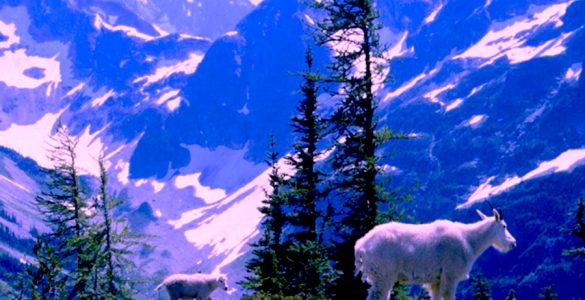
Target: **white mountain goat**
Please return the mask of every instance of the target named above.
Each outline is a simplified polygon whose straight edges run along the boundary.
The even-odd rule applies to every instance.
[[[392,222],[376,226],[363,237],[355,243],[355,259],[356,275],[361,271],[363,280],[370,284],[367,300],[389,299],[395,282],[422,284],[430,291],[433,300],[453,300],[459,282],[466,279],[475,260],[488,248],[492,246],[501,252],[507,252],[516,246],[516,240],[507,229],[500,210],[493,209],[494,217],[488,217],[477,210],[482,220],[471,224],[465,224],[443,220],[439,220],[432,223],[416,225]]]
[[[156,287],[156,291],[157,291],[164,287],[167,291],[171,300],[186,299],[195,299],[200,300],[209,299],[210,294],[217,288],[221,287],[226,291],[228,290],[227,281],[225,275],[197,274],[174,274],[165,278],[162,283]]]

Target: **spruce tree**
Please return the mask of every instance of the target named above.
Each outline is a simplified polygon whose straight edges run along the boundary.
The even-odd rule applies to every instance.
[[[575,208],[573,212],[574,220],[574,227],[568,230],[569,234],[579,239],[579,246],[569,249],[563,251],[563,255],[571,256],[575,256],[585,258],[585,204],[582,196],[578,201]]]
[[[279,153],[275,149],[275,145],[274,136],[270,136],[270,150],[267,154],[266,163],[270,166],[269,183],[271,190],[265,192],[266,197],[263,201],[263,206],[258,209],[264,215],[260,225],[261,235],[259,240],[251,245],[252,249],[252,258],[246,263],[246,269],[249,274],[241,284],[246,289],[252,291],[253,294],[268,295],[278,295],[282,296],[285,285],[282,279],[283,275],[280,262],[282,258],[284,251],[282,243],[282,237],[283,229],[286,223],[286,218],[284,210],[288,195],[285,186],[286,182],[285,177],[280,171],[278,164]]]
[[[89,230],[90,226],[88,217],[91,213],[87,200],[86,192],[81,182],[75,152],[78,140],[70,135],[66,126],[59,122],[55,135],[51,137],[51,147],[49,158],[53,164],[53,168],[48,170],[48,180],[45,188],[36,198],[36,202],[45,222],[52,231],[40,237],[46,241],[38,243],[39,253],[51,253],[59,259],[72,280],[67,280],[70,284],[67,299],[88,299],[88,282],[94,262],[95,254],[90,251],[94,241]]]
[[[25,292],[30,292],[30,299],[37,300],[50,300],[65,299],[67,295],[65,285],[67,280],[63,272],[63,265],[59,255],[54,248],[49,245],[45,235],[41,235],[36,237],[35,243],[32,250],[36,260],[36,265],[27,265],[23,278],[23,282],[20,293],[20,299],[28,299]]]
[[[387,48],[380,40],[378,32],[381,26],[378,20],[379,14],[371,0],[321,0],[313,2],[312,6],[322,11],[324,16],[317,24],[317,43],[334,47],[333,61],[330,65],[330,74],[327,81],[336,86],[335,95],[339,102],[331,119],[332,129],[338,136],[331,162],[335,180],[332,198],[342,199],[336,209],[341,219],[338,231],[340,236],[336,242],[336,252],[337,267],[343,274],[338,283],[337,294],[352,298],[364,298],[366,288],[354,274],[353,248],[355,241],[380,222],[398,218],[398,214],[392,210],[394,205],[388,202],[388,198],[381,184],[384,173],[379,165],[380,161],[379,147],[394,136],[389,130],[381,130],[376,112],[380,101],[375,95],[375,90],[384,80],[388,67],[383,54]],[[385,218],[380,218],[382,210],[385,210]]]
[[[516,291],[513,289],[511,289],[508,294],[506,298],[506,300],[517,300],[516,295]]]
[[[98,256],[94,271],[94,293],[101,299],[133,299],[132,282],[129,278],[136,275],[137,267],[132,258],[137,255],[139,248],[146,247],[146,240],[148,236],[141,234],[131,233],[128,225],[125,219],[121,218],[114,218],[111,213],[124,204],[122,197],[118,196],[112,196],[108,191],[108,178],[102,157],[98,161],[100,173],[100,182],[99,195],[96,199],[95,204],[100,220],[96,229],[96,238],[98,241]]]
[[[550,285],[545,287],[541,290],[541,291],[539,295],[539,300],[554,300],[558,298],[558,294],[553,291],[553,289],[552,285]]]
[[[292,118],[292,127],[296,137],[293,146],[293,153],[287,157],[287,163],[293,167],[294,174],[288,179],[289,193],[287,207],[287,225],[292,228],[285,238],[285,258],[282,262],[285,272],[287,287],[285,294],[294,295],[302,291],[304,297],[316,296],[325,297],[330,291],[336,277],[327,254],[327,247],[323,242],[320,224],[325,220],[319,220],[320,212],[318,208],[319,202],[323,200],[323,196],[320,192],[323,179],[323,175],[316,167],[318,156],[322,154],[318,147],[323,138],[326,125],[323,117],[318,114],[318,104],[317,100],[319,75],[313,72],[313,56],[310,48],[305,52],[306,71],[301,74],[304,80],[301,89],[304,97],[299,103],[297,110],[297,115]]]
[[[490,300],[491,298],[491,293],[489,281],[487,279],[482,277],[480,273],[476,276],[471,277],[471,287],[473,292],[472,297],[473,300]]]

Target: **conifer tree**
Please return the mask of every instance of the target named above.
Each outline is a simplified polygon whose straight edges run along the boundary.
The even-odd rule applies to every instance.
[[[579,246],[569,249],[563,251],[563,255],[571,256],[575,256],[585,258],[585,204],[582,196],[578,201],[575,210],[573,211],[574,219],[574,227],[566,231],[572,235],[576,237],[580,240]]]
[[[552,288],[553,288],[552,285],[551,285],[544,287],[541,291],[539,295],[539,300],[554,300],[558,298],[558,294],[554,292]]]
[[[98,255],[94,272],[94,293],[101,299],[132,299],[133,293],[131,285],[133,282],[128,278],[134,275],[132,273],[137,271],[137,267],[132,258],[138,251],[138,247],[145,247],[148,236],[141,234],[131,233],[128,225],[125,219],[113,217],[111,212],[123,204],[121,197],[111,196],[108,190],[108,178],[102,157],[98,161],[100,173],[100,184],[99,195],[96,199],[95,203],[100,219],[100,223],[97,229],[96,237],[98,241]]]
[[[270,150],[267,154],[266,163],[270,166],[269,183],[271,190],[265,192],[266,197],[263,201],[263,206],[258,209],[264,216],[260,226],[261,232],[261,236],[259,240],[251,245],[252,249],[252,258],[246,263],[246,269],[250,275],[246,277],[241,284],[245,288],[251,291],[255,294],[274,295],[283,295],[283,291],[285,284],[282,279],[283,275],[280,262],[284,252],[281,238],[286,221],[285,213],[283,209],[288,197],[285,186],[285,176],[281,173],[278,164],[279,153],[275,149],[275,145],[274,136],[270,136]]]
[[[41,237],[46,242],[38,242],[39,253],[55,255],[67,269],[72,279],[71,286],[65,287],[69,290],[67,299],[88,299],[88,282],[94,262],[95,254],[90,252],[94,240],[89,233],[90,224],[87,216],[91,213],[87,201],[87,196],[80,180],[79,171],[76,162],[76,148],[78,140],[70,135],[68,129],[60,121],[55,135],[51,137],[51,148],[49,158],[54,167],[48,171],[48,179],[46,187],[36,198],[36,202],[43,216],[45,223],[49,225],[51,231]]]
[[[472,299],[477,300],[488,300],[492,299],[491,297],[491,293],[489,281],[485,278],[482,277],[480,273],[476,276],[472,276],[471,287],[473,292],[472,297]]]
[[[386,220],[380,218],[382,210],[393,209],[381,184],[383,172],[379,165],[380,159],[379,149],[382,144],[395,136],[388,130],[381,130],[376,112],[380,101],[375,95],[375,88],[382,83],[387,74],[388,66],[383,54],[387,47],[381,42],[377,31],[381,28],[378,18],[379,14],[371,0],[315,0],[312,6],[322,11],[324,16],[317,24],[317,43],[334,47],[333,61],[330,66],[329,83],[337,84],[336,97],[339,102],[331,119],[332,129],[338,136],[331,162],[332,169],[336,171],[333,198],[344,199],[338,206],[337,210],[341,217],[341,225],[338,231],[341,236],[336,246],[338,253],[336,254],[337,266],[343,274],[338,283],[338,294],[351,298],[363,298],[365,294],[365,287],[358,278],[354,277],[353,248],[355,241],[380,222],[398,218],[396,212],[386,211]]]
[[[66,278],[62,272],[63,266],[60,257],[53,247],[49,246],[45,236],[37,236],[33,250],[33,254],[36,259],[36,266],[28,265],[26,267],[20,294],[20,299],[28,299],[25,297],[25,291],[30,291],[30,299],[37,300],[49,300],[66,299],[67,293],[65,288]]]
[[[506,300],[517,300],[516,295],[516,291],[513,289],[511,289],[508,294],[506,298]]]
[[[293,130],[296,135],[296,141],[293,145],[293,154],[287,157],[287,163],[293,167],[295,173],[287,181],[289,189],[287,223],[292,228],[285,238],[285,259],[281,262],[285,271],[285,275],[287,284],[285,294],[294,295],[302,291],[304,297],[315,296],[325,297],[329,292],[336,278],[336,274],[333,269],[327,254],[327,247],[323,244],[321,228],[318,223],[325,220],[317,220],[321,214],[318,208],[318,203],[324,198],[320,192],[323,179],[322,173],[316,167],[318,156],[322,153],[317,149],[324,135],[326,125],[323,117],[318,114],[318,105],[317,100],[319,75],[313,72],[313,56],[310,48],[305,52],[306,71],[302,74],[304,81],[301,88],[304,97],[300,102],[297,108],[297,115],[292,118],[292,124]]]

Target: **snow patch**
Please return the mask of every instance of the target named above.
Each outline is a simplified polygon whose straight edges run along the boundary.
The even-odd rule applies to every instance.
[[[41,166],[47,168],[51,168],[52,164],[47,156],[48,145],[47,143],[53,127],[59,117],[65,110],[55,113],[47,113],[40,119],[36,123],[28,125],[23,125],[11,124],[9,128],[3,131],[0,131],[0,142],[1,144],[18,152],[22,155],[33,159]]]
[[[578,81],[580,77],[582,70],[582,64],[580,63],[575,63],[568,68],[565,74],[564,79],[566,81]]]
[[[544,7],[540,6],[535,7],[524,16],[507,21],[494,23],[487,34],[478,42],[459,55],[453,57],[453,59],[480,58],[489,60],[484,65],[492,62],[501,57],[506,56],[512,64],[516,64],[537,57],[557,55],[565,51],[564,43],[573,33],[566,33],[555,39],[550,40],[536,47],[524,45],[536,30],[550,24],[557,26],[562,25],[562,18],[572,1],[566,2],[560,3]]]
[[[66,98],[71,96],[75,94],[81,90],[85,85],[85,83],[81,82],[83,83],[79,83],[79,84],[68,91],[63,98]]]
[[[495,177],[493,176],[488,178],[473,192],[466,202],[457,206],[457,209],[467,208],[476,203],[505,191],[525,181],[555,173],[564,172],[569,172],[578,166],[585,164],[585,149],[569,149],[551,160],[539,163],[538,167],[522,176],[523,177],[515,176],[507,179],[502,183],[495,186],[491,184]]]
[[[220,272],[222,268],[230,264],[242,255],[248,245],[250,239],[258,234],[257,227],[263,216],[257,208],[263,206],[262,201],[265,197],[265,192],[269,192],[268,179],[271,170],[267,169],[254,179],[227,197],[213,204],[183,213],[178,220],[172,220],[168,223],[177,229],[193,222],[197,222],[197,226],[184,232],[186,239],[198,249],[202,249],[206,247],[212,247],[210,256],[226,255],[225,259],[214,268],[213,272]],[[290,173],[291,169],[282,158],[278,163],[283,173]],[[226,209],[220,214],[213,214],[206,218],[203,218],[209,210]]]
[[[152,180],[151,183],[152,187],[153,187],[155,195],[156,194],[158,193],[165,187],[166,183],[164,182],[160,182],[156,180]]]
[[[398,97],[399,96],[405,92],[409,90],[426,77],[426,73],[422,73],[417,76],[408,82],[404,84],[392,92],[387,94],[384,98],[382,102],[386,102]]]
[[[263,2],[263,0],[250,0],[250,3],[254,5],[254,6],[258,6],[259,4]]]
[[[19,44],[20,42],[20,37],[16,35],[16,24],[14,23],[4,23],[1,19],[0,21],[0,35],[6,36],[8,38],[4,41],[0,41],[0,49],[5,49],[9,48],[13,45]]]
[[[103,95],[99,97],[92,100],[91,105],[93,108],[103,105],[109,98],[115,94],[113,89],[111,89]]]
[[[472,126],[476,126],[480,124],[482,122],[487,118],[485,115],[473,115],[466,123],[467,125]]]
[[[460,106],[464,102],[463,99],[459,98],[450,103],[450,104],[445,107],[445,112],[448,112]]]
[[[130,163],[126,162],[121,159],[119,159],[115,166],[115,170],[119,171],[116,177],[121,184],[126,186],[129,182],[129,173]]]
[[[176,97],[176,98],[170,100],[166,102],[167,109],[171,112],[172,112],[179,108],[180,105],[182,100],[180,97]]]
[[[139,32],[136,28],[124,25],[113,25],[109,24],[103,20],[99,14],[95,14],[94,27],[99,30],[103,28],[112,31],[119,31],[124,33],[129,36],[135,37],[145,41],[149,41],[153,40],[159,37],[156,37]]]
[[[7,50],[3,52],[0,58],[0,82],[4,82],[8,86],[26,89],[32,89],[37,88],[46,83],[50,83],[47,87],[47,93],[50,94],[57,86],[61,81],[60,64],[56,57],[48,58],[36,56],[28,56],[25,49],[18,49],[14,51]],[[25,75],[26,71],[34,68],[43,69],[42,76],[35,78]]]
[[[423,24],[428,24],[434,22],[439,12],[443,9],[444,5],[444,3],[442,3],[429,14],[424,20]]]
[[[98,178],[100,173],[99,169],[98,160],[104,148],[104,144],[99,136],[109,127],[106,125],[100,130],[90,134],[90,128],[88,125],[82,134],[78,138],[78,144],[76,150],[77,156],[76,161],[82,174],[90,174]]]
[[[148,75],[136,78],[133,83],[145,82],[142,85],[147,86],[160,81],[171,76],[172,75],[178,73],[183,73],[187,75],[193,74],[202,60],[204,56],[201,54],[191,53],[188,59],[179,62],[173,65],[168,66],[164,66],[157,68],[153,74]]]
[[[161,105],[165,103],[166,101],[175,97],[177,97],[180,92],[180,90],[173,90],[169,91],[160,96],[158,100],[156,101],[155,102],[156,105]]]
[[[438,95],[455,87],[455,85],[453,84],[448,84],[444,86],[431,91],[426,93],[423,98],[426,98],[433,103],[437,103],[443,106],[446,104],[444,102],[438,99]]]
[[[183,189],[189,187],[194,187],[194,196],[203,200],[207,204],[211,204],[220,200],[226,197],[226,191],[222,189],[216,189],[205,186],[200,183],[200,177],[202,173],[193,173],[195,174],[180,175],[175,177],[175,186],[179,189]]]

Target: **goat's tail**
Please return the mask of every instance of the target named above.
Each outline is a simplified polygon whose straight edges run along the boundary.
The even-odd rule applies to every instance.
[[[158,291],[165,286],[165,282],[162,282],[162,283],[158,285],[155,289],[155,291]]]
[[[361,249],[355,248],[354,254],[355,258],[355,269],[354,276],[358,276],[358,275],[361,271],[363,274],[363,250]]]

